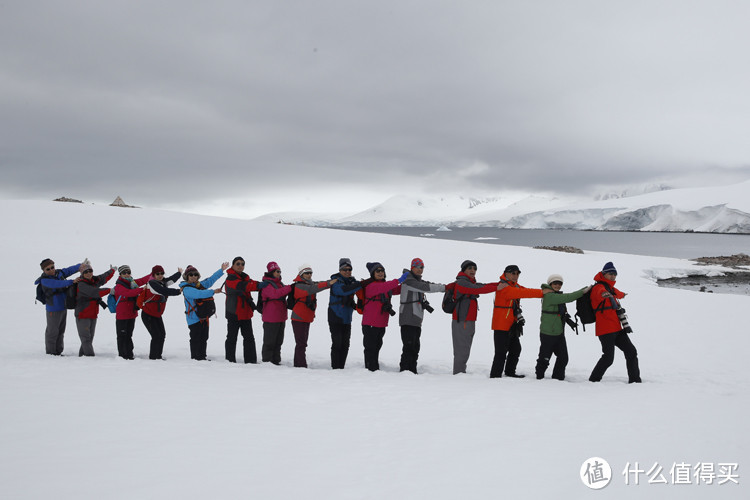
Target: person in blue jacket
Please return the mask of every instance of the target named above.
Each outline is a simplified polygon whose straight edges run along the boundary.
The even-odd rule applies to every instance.
[[[339,263],[339,273],[331,275],[331,279],[335,279],[338,281],[330,288],[328,314],[328,320],[332,343],[331,348],[331,369],[343,369],[345,364],[350,346],[352,317],[355,306],[354,293],[362,287],[361,283],[352,276],[353,267],[349,258],[340,258]]]
[[[61,356],[64,348],[64,335],[66,327],[67,311],[65,304],[65,291],[68,287],[73,285],[76,281],[65,279],[79,271],[81,263],[62,269],[57,269],[53,260],[46,257],[40,264],[43,274],[34,282],[37,286],[41,285],[44,298],[46,313],[46,323],[45,340],[46,354]],[[87,258],[83,262],[88,263]]]
[[[191,358],[197,360],[207,360],[206,353],[209,334],[209,318],[198,318],[196,301],[200,299],[212,298],[217,290],[209,289],[222,275],[229,266],[229,262],[224,262],[219,270],[209,277],[199,282],[200,274],[194,266],[188,265],[183,275],[184,281],[179,284],[183,294],[186,310],[186,318],[190,333],[190,344]]]

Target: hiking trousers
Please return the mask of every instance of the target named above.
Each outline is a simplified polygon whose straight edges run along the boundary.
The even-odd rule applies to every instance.
[[[238,320],[236,315],[228,314],[227,325],[227,337],[225,343],[225,360],[232,362],[236,362],[236,346],[238,338],[238,333],[241,333],[243,340],[243,357],[244,363],[257,363],[257,357],[256,344],[251,319],[242,320]]]
[[[329,328],[331,335],[331,365],[332,369],[344,369],[350,346],[351,334],[351,324],[335,323],[329,323]]]
[[[598,337],[602,347],[602,356],[595,366],[590,376],[589,380],[593,382],[601,381],[607,369],[612,365],[614,358],[615,346],[624,353],[625,357],[629,383],[637,382],[641,382],[639,366],[636,349],[629,338],[628,334],[621,331],[612,333],[603,335]]]
[[[93,342],[97,320],[96,318],[83,318],[85,319],[76,318],[76,323],[81,345],[79,351],[79,356],[95,356],[93,346]]]
[[[295,339],[294,367],[302,367],[307,368],[306,355],[306,350],[308,343],[310,324],[311,323],[298,321],[292,321],[292,326]]]
[[[276,365],[280,365],[281,361],[281,349],[284,338],[285,322],[264,322],[263,325],[264,333],[262,349],[262,362],[270,362]]]
[[[365,366],[368,370],[373,371],[379,370],[379,353],[383,344],[383,340],[386,328],[384,327],[376,327],[362,324],[363,336],[364,358]]]
[[[66,327],[67,309],[60,311],[46,311],[46,318],[45,343],[46,354],[57,355],[63,354],[64,346],[64,335]]]
[[[514,323],[509,331],[494,330],[494,344],[495,352],[492,367],[490,373],[490,378],[498,378],[502,376],[503,372],[509,376],[515,375],[517,366],[522,349],[520,339],[521,327]]]
[[[410,325],[403,325],[400,327],[403,346],[400,364],[400,371],[410,371],[416,374],[417,372],[417,363],[420,347],[421,327]]]
[[[149,359],[154,360],[162,359],[163,350],[166,334],[164,323],[162,317],[151,316],[145,312],[141,312],[141,318],[143,323],[151,337],[149,356]]]
[[[135,325],[135,318],[130,319],[116,319],[116,329],[118,353],[119,356],[125,359],[132,360],[134,359],[133,348],[133,333]]]
[[[453,349],[454,354],[453,375],[466,372],[467,365],[475,332],[475,321],[465,321],[461,322],[453,319],[451,322]]]
[[[537,379],[543,379],[547,368],[548,368],[551,357],[554,354],[556,358],[551,377],[558,380],[564,380],[565,376],[565,370],[569,359],[566,339],[564,334],[558,335],[547,335],[540,332],[540,348],[535,370]]]
[[[209,319],[201,320],[189,326],[191,359],[200,360],[207,360],[207,343],[209,336]]]

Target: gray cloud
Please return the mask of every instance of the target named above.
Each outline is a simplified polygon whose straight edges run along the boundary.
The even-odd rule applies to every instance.
[[[264,199],[291,199],[304,192],[334,188],[386,195],[420,188],[443,191],[546,190],[580,194],[601,187],[665,181],[674,184],[748,178],[750,147],[742,135],[750,122],[750,95],[745,91],[750,71],[744,52],[750,41],[744,23],[750,11],[746,2],[550,2],[379,2],[375,4],[326,0],[302,3],[220,1],[211,3],[163,1],[147,2],[16,2],[4,5],[0,25],[0,160],[3,196],[42,197],[64,194],[107,201],[118,194],[144,205],[194,203],[221,198],[251,198],[261,212]],[[323,209],[333,196],[311,196],[305,205]]]

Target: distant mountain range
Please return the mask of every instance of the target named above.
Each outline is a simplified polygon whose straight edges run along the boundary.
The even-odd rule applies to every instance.
[[[399,195],[369,209],[355,214],[276,213],[263,216],[258,219],[317,226],[489,226],[506,228],[603,230],[750,233],[750,180],[731,186],[673,189],[662,186],[649,186],[639,190],[629,190],[597,196],[595,200],[583,201],[567,198],[533,195],[517,198],[477,198],[458,196],[449,197],[409,196]],[[629,195],[637,191],[644,194]]]

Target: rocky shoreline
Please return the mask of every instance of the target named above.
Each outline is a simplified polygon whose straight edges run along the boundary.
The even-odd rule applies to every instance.
[[[744,269],[750,265],[750,256],[742,253],[730,256],[702,257],[691,260],[703,265],[718,265],[737,270],[728,272],[722,276],[694,275],[689,275],[685,277],[663,279],[657,280],[659,286],[692,290],[707,293],[724,293],[746,295],[750,295],[750,271]]]

